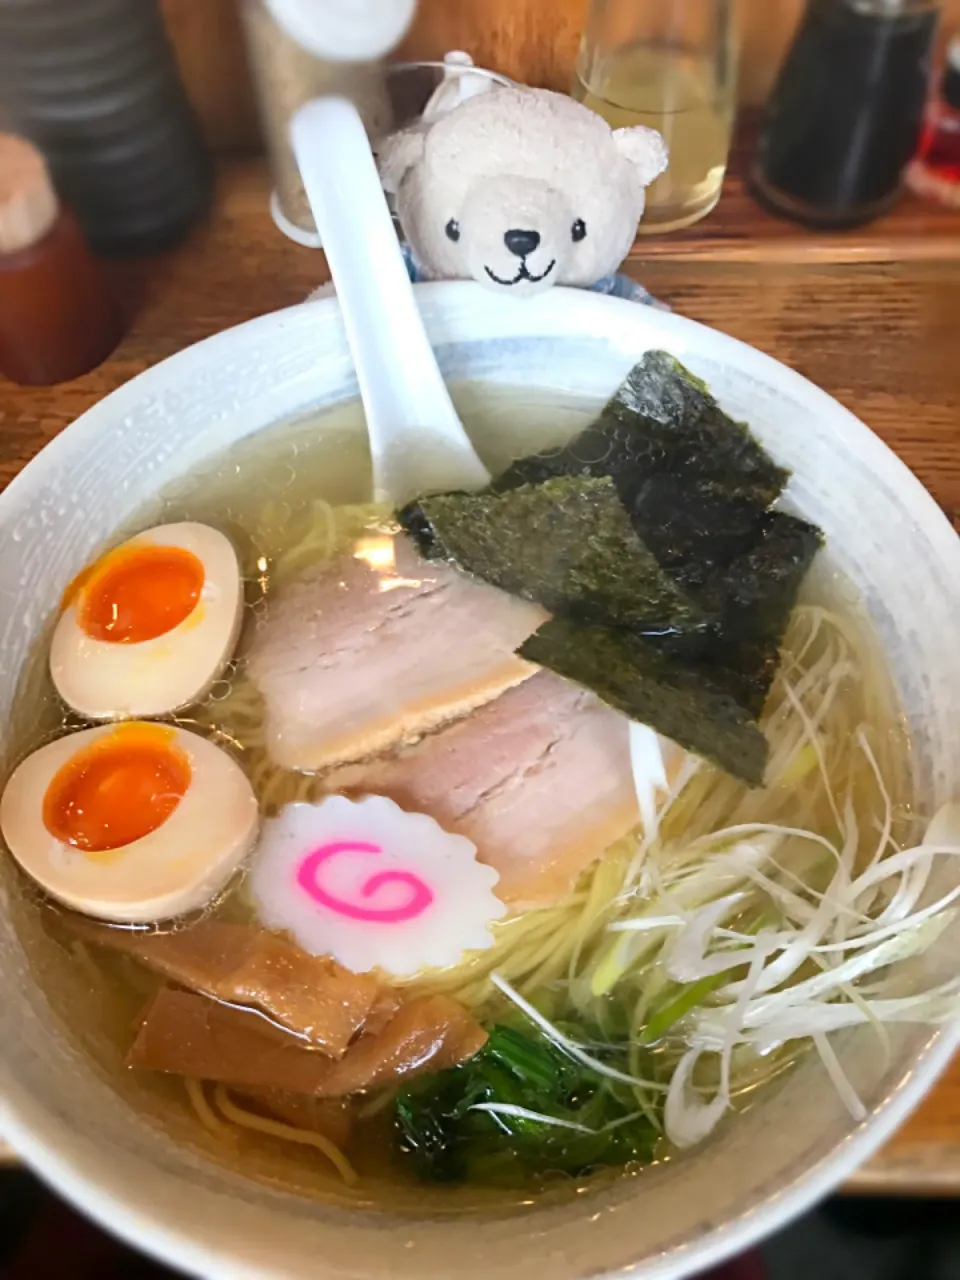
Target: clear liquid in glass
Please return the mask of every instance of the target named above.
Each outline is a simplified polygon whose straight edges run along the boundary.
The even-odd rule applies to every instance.
[[[604,117],[615,128],[643,125],[659,130],[671,151],[668,169],[648,188],[646,207],[639,229],[642,235],[681,229],[695,222],[711,211],[719,199],[728,159],[735,108],[735,79],[720,79],[714,58],[668,45],[632,44],[593,61],[592,73],[584,70],[582,57],[573,88],[573,96]]]

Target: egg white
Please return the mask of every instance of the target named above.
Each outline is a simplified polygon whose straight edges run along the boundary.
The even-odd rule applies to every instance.
[[[144,545],[171,546],[193,553],[203,565],[204,584],[196,607],[181,623],[157,638],[137,643],[111,643],[89,637],[80,626],[78,612],[85,598],[82,586],[60,617],[51,642],[50,673],[58,693],[67,705],[91,720],[114,720],[167,715],[201,700],[231,659],[239,636],[243,606],[242,582],[236,553],[229,539],[216,529],[190,521],[159,526],[140,533],[121,545],[131,548]]]
[[[55,773],[77,753],[98,739],[119,731],[111,724],[78,732],[46,745],[25,759],[13,773],[0,800],[0,831],[10,851],[23,870],[53,898],[79,912],[115,922],[143,923],[167,919],[204,906],[222,889],[246,857],[257,836],[259,825],[258,803],[246,775],[225,751],[198,735],[182,729],[171,729],[170,745],[186,755],[192,775],[186,791],[166,821],[146,836],[113,850],[89,854],[54,837],[43,822],[43,800]]]

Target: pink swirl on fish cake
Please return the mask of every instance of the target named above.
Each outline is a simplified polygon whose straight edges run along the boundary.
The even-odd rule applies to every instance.
[[[345,901],[324,889],[319,880],[320,869],[332,858],[343,853],[378,855],[384,852],[382,846],[368,842],[354,841],[333,841],[316,848],[304,858],[296,870],[297,885],[319,905],[351,920],[389,924],[402,922],[414,919],[428,909],[434,900],[434,892],[420,877],[410,871],[392,870],[373,874],[359,887],[362,898],[372,898],[385,884],[407,884],[412,892],[407,902],[392,908],[369,907]]]
[[[265,820],[247,869],[246,894],[262,927],[285,932],[310,955],[327,955],[352,971],[406,977],[455,965],[465,954],[489,948],[493,942],[492,923],[506,915],[507,908],[494,891],[499,874],[479,860],[476,847],[468,838],[445,830],[429,815],[403,810],[386,796],[368,795],[354,799],[334,793],[313,803],[293,802]]]

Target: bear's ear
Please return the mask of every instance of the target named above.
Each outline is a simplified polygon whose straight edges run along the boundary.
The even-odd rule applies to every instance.
[[[396,195],[405,176],[423,157],[425,146],[425,134],[422,130],[412,129],[399,132],[389,136],[378,145],[378,166],[382,185],[389,194]]]
[[[615,129],[612,135],[616,146],[621,155],[636,167],[641,182],[644,187],[648,186],[666,169],[668,161],[668,148],[661,134],[655,130],[644,126],[635,126]]]

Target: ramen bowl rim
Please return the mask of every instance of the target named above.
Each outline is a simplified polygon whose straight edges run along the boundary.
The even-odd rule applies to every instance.
[[[820,1200],[888,1140],[946,1069],[960,1043],[960,1025],[932,1029],[927,1042],[912,1058],[912,1070],[834,1150],[781,1186],[769,1199],[712,1228],[696,1242],[681,1244],[651,1262],[624,1263],[624,1275],[635,1265],[642,1280],[665,1280],[713,1266],[764,1238]],[[0,1133],[41,1178],[105,1229],[188,1273],[205,1276],[256,1277],[266,1273],[240,1266],[218,1248],[207,1248],[188,1230],[175,1229],[159,1217],[121,1204],[59,1151],[57,1143],[37,1135],[5,1098],[0,1097]],[[228,356],[238,333],[272,335],[288,324],[299,324],[313,307],[336,308],[335,298],[303,303],[256,318],[208,337],[160,362],[101,399],[57,436],[14,478],[0,496],[0,532],[6,522],[8,511],[44,485],[44,470],[62,448],[75,448],[86,437],[95,442],[131,401]],[[667,334],[679,336],[706,331],[719,360],[768,373],[778,384],[802,386],[805,397],[820,396],[833,415],[841,413],[864,434],[862,447],[896,457],[867,426],[801,375],[754,348],[683,317],[661,313],[657,322]],[[637,304],[568,289],[555,289],[538,299],[504,303],[546,316],[549,305],[555,319],[580,320],[576,336],[583,336],[593,316],[609,326],[612,309],[634,308]],[[442,283],[417,286],[422,302],[442,311],[447,298],[451,306],[478,289],[474,284]],[[902,471],[898,481],[914,502],[930,504],[947,521],[928,493],[903,463],[896,460]],[[586,1270],[584,1277],[601,1274]]]

